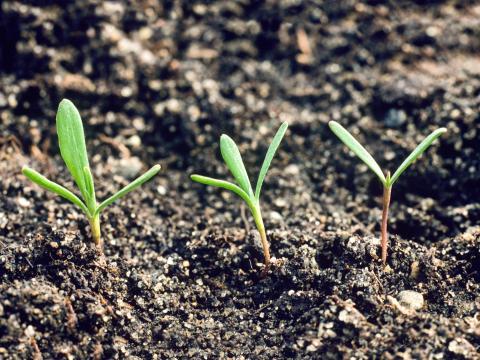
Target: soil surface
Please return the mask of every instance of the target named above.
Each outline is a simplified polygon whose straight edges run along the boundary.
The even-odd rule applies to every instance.
[[[480,49],[480,4],[468,1],[183,1],[23,1],[0,1],[0,359],[375,359],[479,359],[480,345]],[[92,246],[86,217],[74,206],[29,182],[19,171],[24,163],[73,190],[73,183],[59,155],[54,117],[60,99],[71,98],[82,114],[98,199],[103,199],[157,162],[163,171],[140,190],[107,208],[102,215],[105,259]],[[261,278],[263,255],[251,217],[242,202],[230,193],[190,182],[191,172],[231,179],[219,155],[219,135],[226,132],[237,141],[253,183],[270,140],[283,120],[291,125],[267,176],[262,195],[262,209],[275,262],[265,278]],[[326,125],[330,119],[339,121],[360,139],[383,167],[393,171],[427,134],[442,125],[449,129],[395,184],[392,194],[388,267],[383,271],[379,258],[380,185],[374,175],[335,138]]]

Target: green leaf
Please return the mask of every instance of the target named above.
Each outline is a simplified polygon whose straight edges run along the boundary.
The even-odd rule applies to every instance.
[[[225,189],[233,192],[243,199],[251,209],[254,205],[253,202],[247,193],[242,189],[238,186],[230,182],[200,175],[194,174],[190,176],[193,181],[203,184],[217,187]]]
[[[32,181],[47,190],[51,191],[64,198],[68,200],[74,204],[78,206],[90,217],[90,213],[85,204],[74,194],[70,191],[64,187],[56,183],[49,180],[45,177],[36,171],[26,166],[22,167],[22,173]]]
[[[60,102],[56,117],[56,125],[61,155],[64,160],[66,165],[75,181],[81,193],[84,200],[87,204],[91,203],[94,196],[88,189],[88,180],[84,171],[85,166],[89,168],[88,156],[86,149],[85,140],[82,122],[79,112],[71,101],[65,99]]]
[[[264,160],[257,180],[255,192],[255,198],[259,201],[260,194],[264,179],[270,166],[272,160],[285,134],[288,127],[288,123],[284,122],[278,130],[273,139],[268,149]]]
[[[220,140],[220,147],[222,156],[229,169],[239,185],[249,196],[253,196],[253,192],[248,175],[243,162],[238,148],[233,140],[227,135],[223,134]]]
[[[96,203],[96,199],[95,194],[93,177],[92,175],[89,167],[84,167],[84,176],[86,183],[86,187],[87,193],[91,194],[91,197],[88,199],[87,206],[92,213],[94,212],[97,204]]]
[[[435,140],[444,133],[447,132],[447,128],[439,128],[433,132],[420,143],[414,150],[404,161],[395,172],[391,178],[388,185],[392,186],[403,172],[427,149],[428,149]]]
[[[159,172],[161,168],[161,166],[157,164],[145,173],[136,179],[116,193],[101,203],[97,208],[94,215],[100,214],[99,213],[112,203],[143,184],[149,180]]]
[[[375,173],[382,183],[382,184],[386,185],[386,179],[381,169],[377,163],[374,159],[362,145],[340,124],[334,121],[330,121],[329,126],[333,133],[353,152]]]

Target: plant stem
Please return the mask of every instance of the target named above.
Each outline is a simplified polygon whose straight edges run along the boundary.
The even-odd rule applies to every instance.
[[[259,232],[262,244],[264,255],[264,262],[266,269],[267,269],[270,264],[270,256],[269,245],[268,243],[265,229],[259,206],[256,203],[256,206],[255,206],[251,209],[257,229]]]
[[[92,236],[95,244],[99,250],[99,251],[103,253],[103,243],[101,238],[100,223],[99,214],[97,214],[93,216],[95,217],[90,218],[89,220],[91,228]]]
[[[383,189],[383,210],[382,214],[381,233],[381,254],[383,265],[384,267],[386,264],[387,255],[388,237],[387,229],[388,221],[388,215],[391,196],[391,185],[387,183],[390,177],[390,172],[387,172],[387,182]]]

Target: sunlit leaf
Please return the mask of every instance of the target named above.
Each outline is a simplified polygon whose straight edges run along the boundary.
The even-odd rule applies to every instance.
[[[257,180],[255,192],[255,198],[259,201],[260,194],[264,179],[266,175],[271,163],[274,156],[285,134],[288,127],[288,123],[284,122],[280,127],[277,132],[272,141],[268,149]]]
[[[74,194],[70,191],[64,187],[56,183],[51,181],[36,171],[26,166],[22,167],[22,173],[27,177],[33,182],[37,184],[43,188],[52,192],[68,200],[74,204],[80,207],[86,214],[90,216],[90,213],[85,204]]]
[[[56,125],[59,143],[60,151],[65,163],[76,183],[81,193],[84,200],[87,204],[91,202],[92,195],[89,191],[87,185],[88,179],[86,179],[84,168],[89,166],[88,156],[86,149],[84,133],[82,121],[78,110],[70,100],[65,99],[60,102],[56,117]]]
[[[384,185],[386,184],[386,179],[381,169],[377,163],[374,159],[362,145],[340,124],[334,121],[330,121],[329,126],[332,131],[345,145],[367,165],[377,176]]]
[[[109,205],[111,204],[128,193],[134,190],[149,180],[157,174],[161,170],[161,166],[157,164],[145,173],[127,185],[119,191],[101,203],[97,208],[95,214],[98,214]]]
[[[427,149],[431,146],[431,145],[438,137],[447,132],[447,128],[439,128],[433,132],[422,141],[414,150],[404,161],[395,172],[392,176],[389,185],[393,185],[402,173]]]
[[[194,174],[190,176],[192,180],[201,184],[213,186],[225,189],[233,192],[243,199],[247,204],[251,204],[251,199],[245,191],[238,186],[230,182],[200,175]]]
[[[238,184],[249,196],[254,194],[250,182],[249,178],[239,151],[237,146],[233,140],[227,135],[223,134],[220,140],[220,148],[222,156],[230,171],[236,180]]]

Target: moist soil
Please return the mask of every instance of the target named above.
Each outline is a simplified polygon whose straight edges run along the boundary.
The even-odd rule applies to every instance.
[[[378,359],[478,359],[480,346],[480,105],[480,3],[462,1],[394,2],[380,1],[141,1],[1,1],[0,20],[0,359]],[[162,172],[148,184],[106,209],[101,217],[106,256],[102,257],[92,245],[86,218],[75,206],[31,184],[19,171],[25,163],[71,189],[75,187],[59,155],[54,121],[57,104],[64,96],[72,100],[82,113],[98,199],[105,198],[155,163],[162,164]],[[238,144],[252,179],[257,174],[270,140],[282,120],[291,124],[266,180],[262,195],[262,207],[274,262],[266,275],[261,277],[263,254],[248,209],[232,194],[190,182],[191,172],[231,179],[219,155],[218,140],[221,133],[228,133]],[[394,170],[422,138],[441,125],[449,129],[395,184],[392,195],[388,265],[384,270],[379,259],[379,225],[382,189],[377,180],[328,130],[328,120],[338,120],[360,139],[383,167]]]

